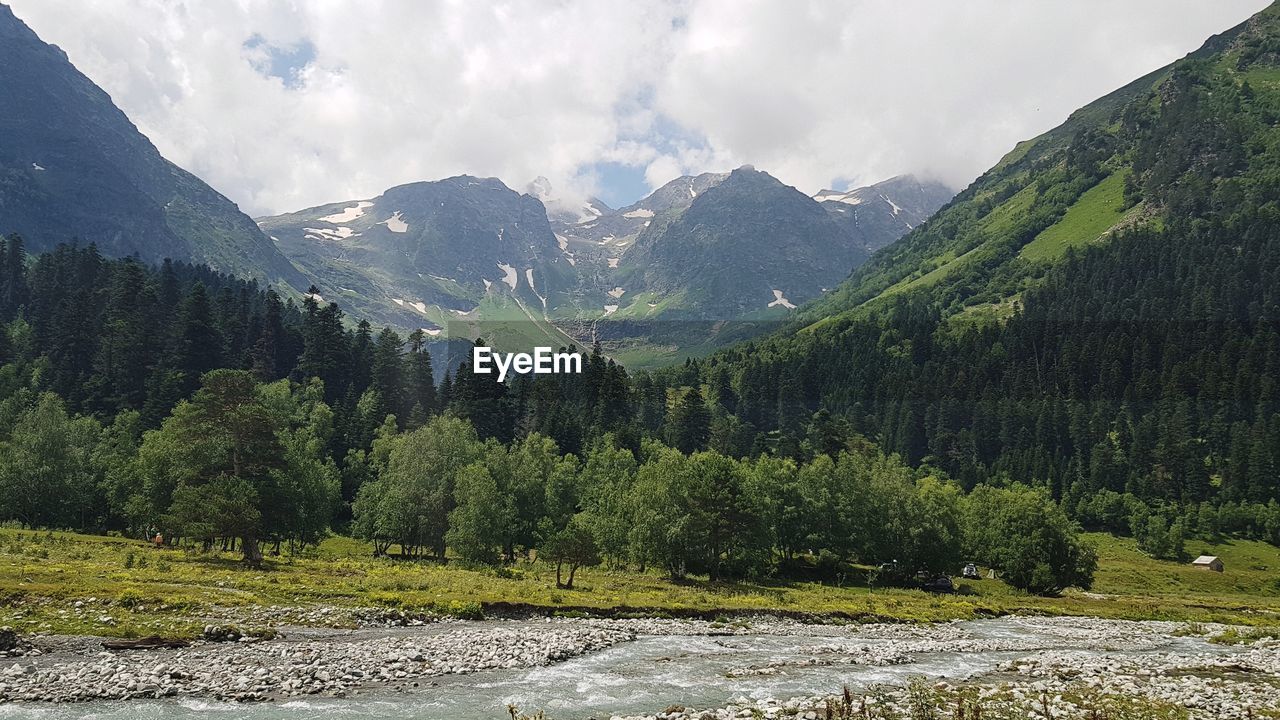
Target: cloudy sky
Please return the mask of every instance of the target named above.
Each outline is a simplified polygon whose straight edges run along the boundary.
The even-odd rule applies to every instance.
[[[1269,0],[858,0],[811,2],[800,0],[553,0],[514,2],[387,0],[5,0],[45,40],[60,45],[80,69],[104,88],[168,158],[198,174],[255,216],[374,195],[397,183],[462,174],[497,176],[516,188],[542,174],[564,193],[594,193],[616,207],[681,174],[725,170],[748,162],[807,192],[864,184],[905,172],[929,175],[961,188],[1019,141],[1057,125],[1074,108],[1176,58],[1267,5]]]

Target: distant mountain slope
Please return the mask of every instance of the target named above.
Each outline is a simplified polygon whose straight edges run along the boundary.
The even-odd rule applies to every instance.
[[[496,334],[523,342],[529,339],[562,344],[569,341],[550,326],[551,311],[569,302],[577,278],[550,229],[544,207],[536,198],[513,191],[497,180],[462,176],[434,182],[418,182],[395,187],[372,199],[335,203],[259,220],[260,225],[317,285],[325,299],[337,302],[355,316],[408,328],[424,327],[437,334],[447,328],[453,336],[467,334],[493,341]]]
[[[304,283],[302,276],[236,205],[189,173],[165,160],[101,89],[73,67],[62,50],[43,42],[5,6],[0,4],[0,233],[19,232],[33,251],[40,252],[72,239],[96,243],[103,253],[113,256],[137,255],[152,263],[165,257],[204,264],[229,273],[297,284]]]
[[[638,317],[661,314],[669,318],[728,320],[754,315],[772,309],[783,315],[792,307],[812,299],[839,282],[868,255],[817,202],[763,172],[744,166],[691,200],[686,209],[655,215],[651,224],[644,228],[620,263],[618,286],[627,292],[619,302]]]
[[[924,222],[956,194],[953,190],[935,181],[921,181],[910,175],[902,175],[876,184],[847,191],[824,190],[813,196],[845,229],[865,250],[873,252],[889,244]]]

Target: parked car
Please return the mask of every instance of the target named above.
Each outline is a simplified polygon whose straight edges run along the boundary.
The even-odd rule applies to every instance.
[[[962,577],[965,579],[980,579],[980,575],[976,564],[972,563],[967,563],[962,570]]]

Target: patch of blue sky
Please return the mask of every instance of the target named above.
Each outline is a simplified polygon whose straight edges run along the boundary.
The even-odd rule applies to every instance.
[[[587,167],[585,173],[595,177],[599,190],[596,197],[614,209],[627,206],[648,194],[650,190],[645,179],[645,168],[641,166],[627,165],[615,162],[597,162]]]
[[[270,44],[261,35],[255,34],[243,43],[243,47],[249,51],[249,60],[255,70],[265,76],[280,79],[287,88],[298,88],[302,82],[302,70],[316,58],[316,48],[310,40],[305,38],[291,45],[281,46]]]

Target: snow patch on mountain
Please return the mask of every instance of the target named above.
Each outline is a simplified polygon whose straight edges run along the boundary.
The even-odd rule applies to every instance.
[[[504,275],[502,282],[506,283],[512,290],[516,289],[518,278],[518,272],[513,266],[501,263],[496,264],[503,271]]]
[[[319,218],[319,220],[335,224],[340,224],[353,221],[363,216],[366,209],[373,206],[373,202],[363,201],[358,201],[354,206],[348,207],[337,213]]]
[[[408,229],[408,224],[403,221],[401,211],[396,211],[391,217],[381,223],[385,225],[391,232],[400,233],[405,233]]]
[[[525,276],[530,289],[541,300],[544,310],[547,308],[547,301],[545,297],[538,293],[534,281],[533,268],[528,268],[525,272]]]
[[[571,266],[576,266],[576,259],[575,254],[568,249],[569,242],[567,238],[557,233],[554,235],[562,252]]]
[[[811,197],[816,201],[820,203],[825,202],[836,202],[855,206],[863,204],[865,201],[860,192],[861,189],[843,192],[825,189]]]
[[[602,214],[600,210],[589,204],[584,204],[579,210],[580,214],[577,223],[578,224],[590,223],[598,219]]]
[[[770,302],[767,307],[771,308],[779,305],[787,309],[793,309],[797,307],[787,299],[782,291],[777,289],[773,289],[772,292],[775,298],[774,301]]]

